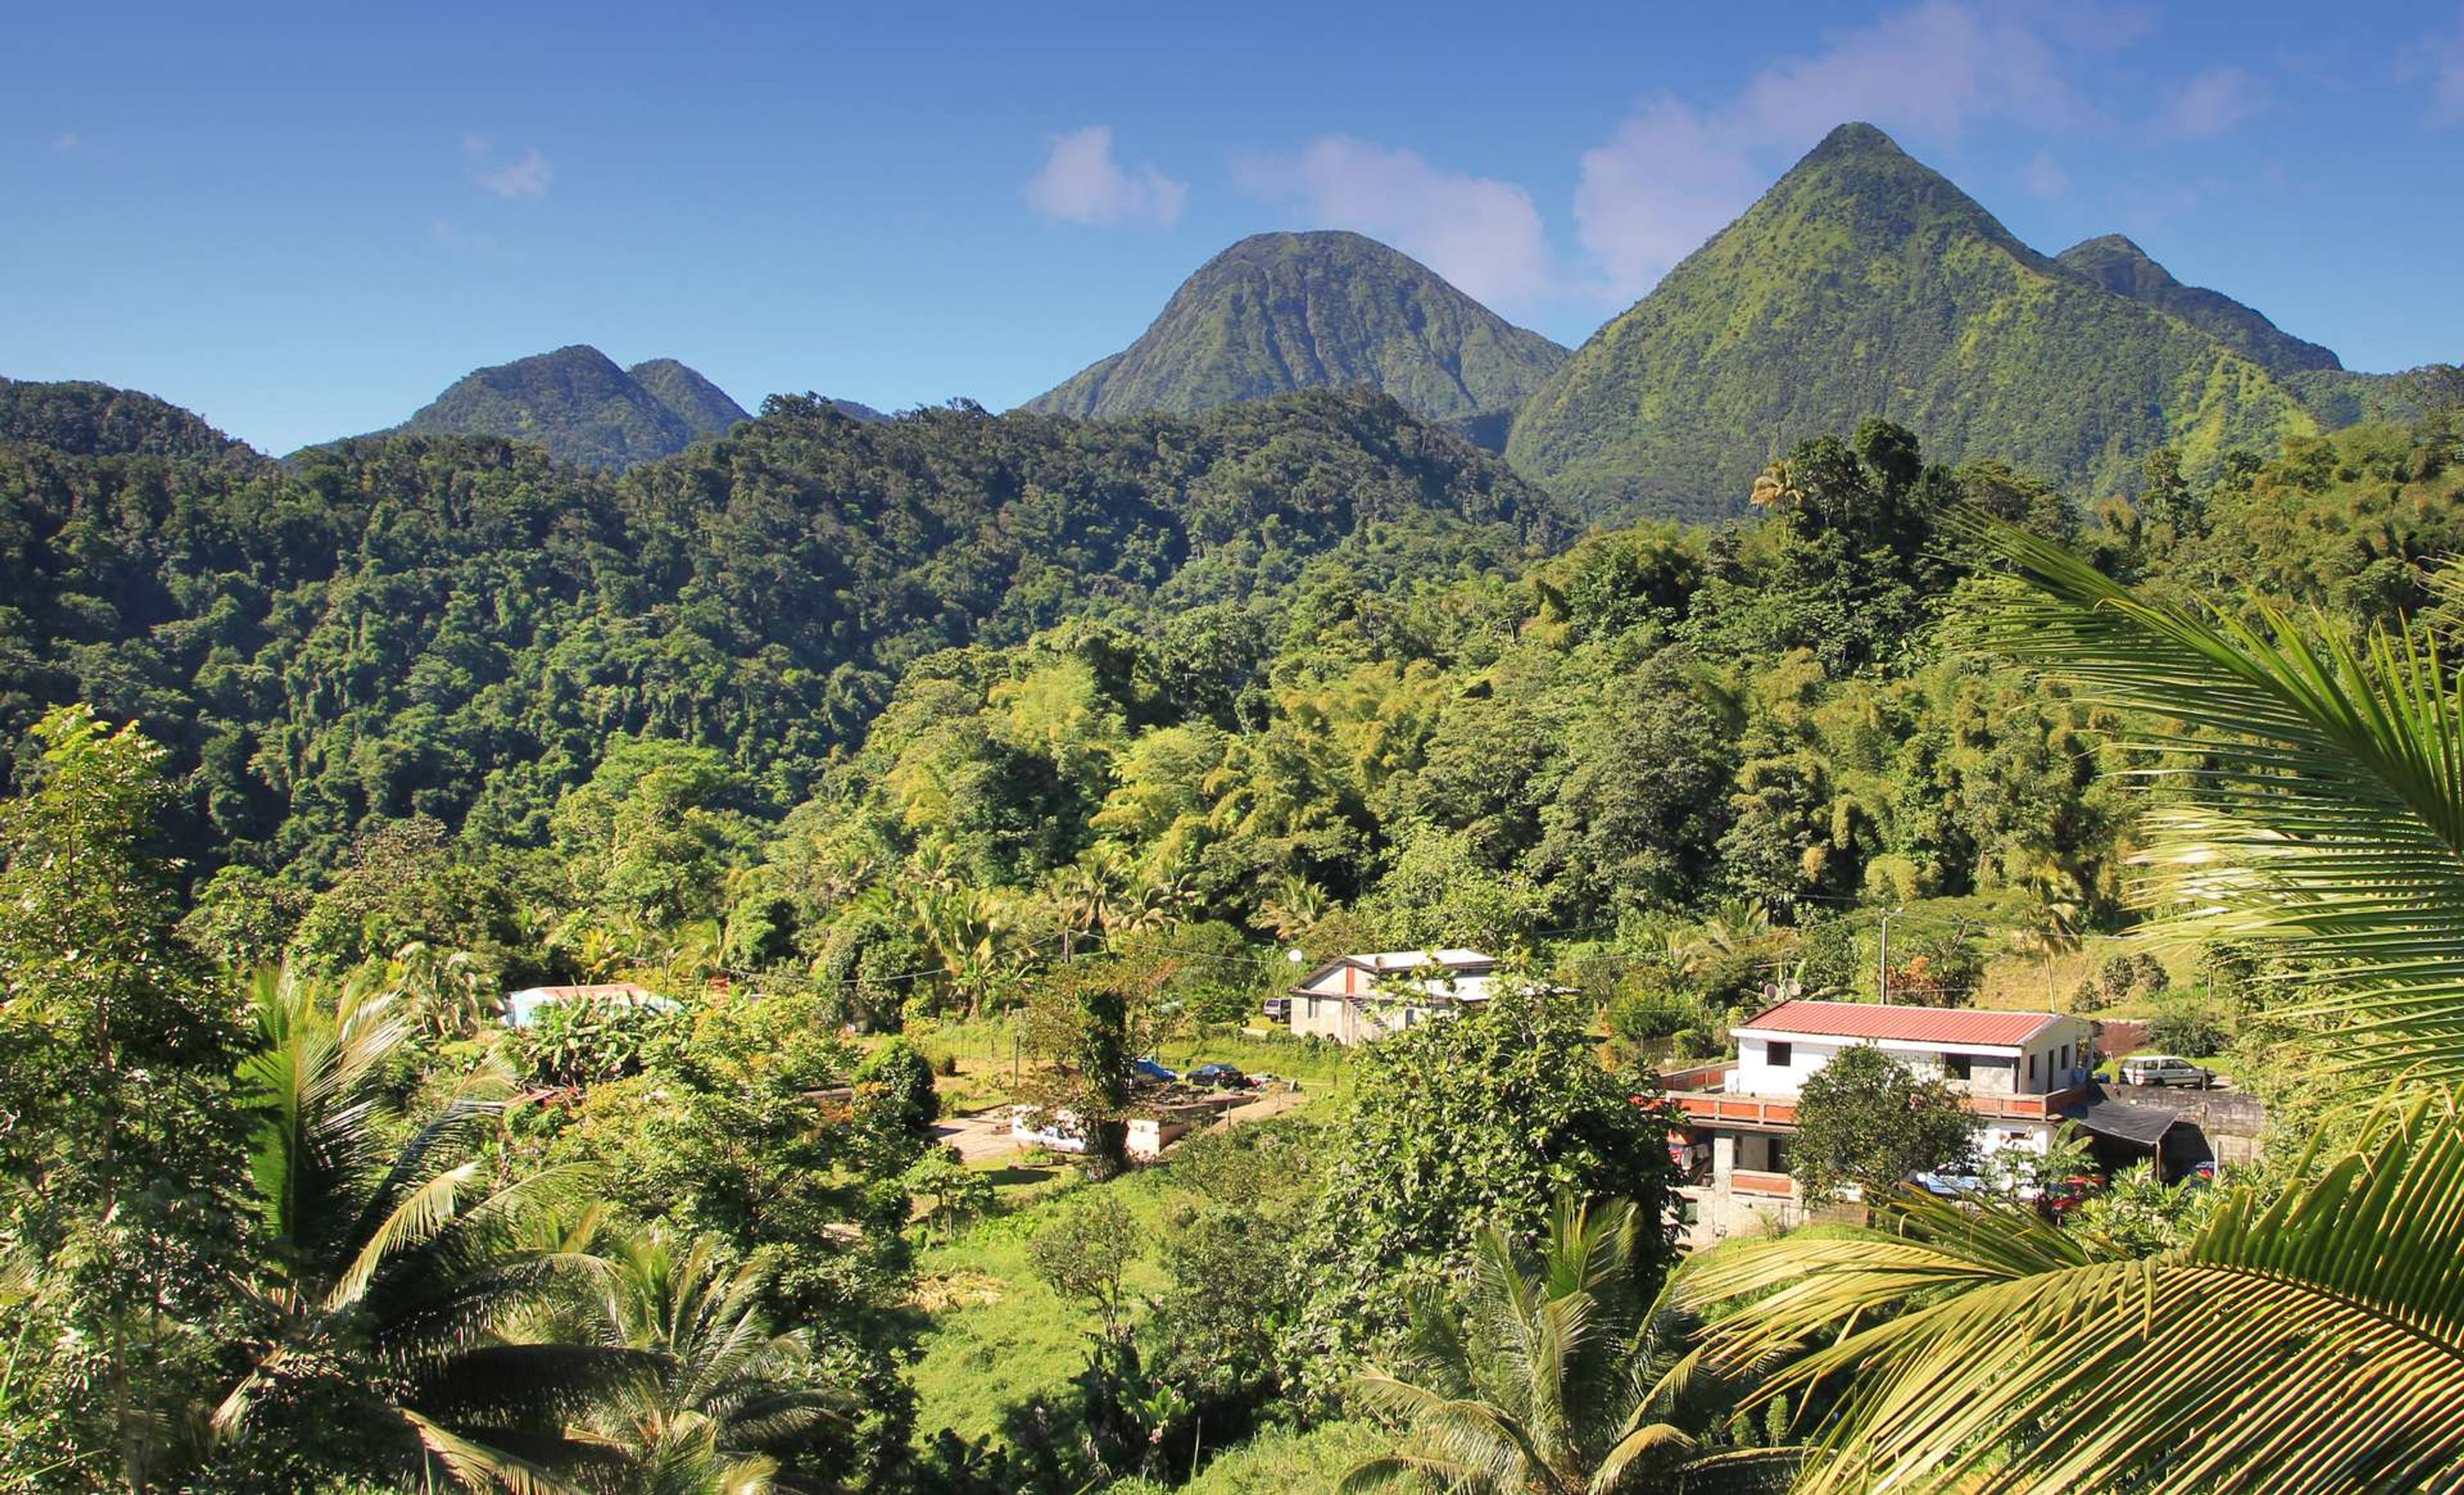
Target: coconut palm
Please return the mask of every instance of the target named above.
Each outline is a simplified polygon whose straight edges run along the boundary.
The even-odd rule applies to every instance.
[[[2232,1187],[2188,1244],[2139,1260],[2125,1243],[2047,1224],[2023,1206],[1960,1207],[1912,1195],[1894,1207],[1894,1226],[1732,1244],[1680,1275],[1689,1301],[1748,1300],[1716,1332],[1711,1362],[1757,1363],[1837,1334],[1770,1378],[1767,1395],[1845,1389],[1797,1487],[1806,1495],[1887,1490],[2127,1489],[2145,1493],[2464,1490],[2464,1128],[2451,1099],[2428,1094],[2370,1127],[2365,1145],[2307,1160],[2304,1183],[2269,1198],[2254,1186]]]
[[[2012,1211],[1963,1211],[1909,1198],[1894,1208],[1896,1230],[1739,1246],[1686,1275],[1696,1300],[1766,1293],[1722,1326],[1718,1353],[1749,1358],[1823,1343],[1774,1385],[1846,1385],[1807,1484],[1815,1490],[2114,1488],[2152,1491],[2464,1490],[2464,1119],[2444,1088],[2376,1119],[2354,1143],[2312,1156],[2276,1198],[2237,1188],[2189,1244],[2146,1259]],[[2355,646],[2260,609],[2255,623],[2142,601],[2047,542],[1997,526],[1980,535],[2037,588],[1991,625],[1987,638],[2104,705],[2157,722],[2123,738],[2177,766],[2156,776],[2168,794],[2145,818],[2144,899],[2185,919],[2188,931],[2267,950],[2315,983],[2280,1014],[2332,1032],[2321,1044],[2356,1086],[2464,1080],[2464,697],[2428,637],[2409,624]]]
[[[1524,1254],[1495,1226],[1481,1233],[1457,1312],[1432,1295],[1419,1305],[1406,1355],[1393,1370],[1373,1370],[1358,1384],[1363,1402],[1405,1428],[1395,1451],[1353,1467],[1338,1487],[1347,1492],[1400,1485],[1477,1495],[1557,1495],[1780,1484],[1791,1461],[1787,1450],[1721,1448],[1711,1435],[1730,1404],[1733,1389],[1677,1348],[1688,1328],[1669,1303],[1644,1299],[1636,1260],[1639,1217],[1632,1204],[1617,1200],[1592,1209],[1562,1198],[1539,1253]]]
[[[412,1484],[534,1491],[564,1488],[553,1471],[586,1455],[560,1427],[583,1398],[640,1366],[640,1356],[593,1345],[538,1340],[507,1332],[506,1326],[582,1262],[521,1242],[526,1220],[573,1190],[573,1175],[546,1172],[501,1182],[483,1151],[508,1083],[502,1071],[487,1069],[422,1115],[398,1115],[389,1096],[411,1027],[382,982],[364,978],[333,985],[268,970],[252,983],[256,1044],[240,1075],[253,1103],[252,1182],[272,1241],[271,1267],[251,1285],[258,1329],[249,1347],[250,1368],[211,1415],[212,1429],[227,1457],[246,1463],[271,1443]]]
[[[589,1437],[620,1454],[627,1473],[624,1487],[636,1495],[752,1495],[795,1487],[781,1479],[780,1453],[842,1414],[841,1398],[823,1382],[803,1335],[774,1333],[759,1302],[767,1275],[754,1264],[727,1265],[713,1236],[680,1246],[663,1225],[616,1236],[600,1253],[608,1267],[586,1280],[539,1327],[561,1337],[642,1355],[642,1368],[595,1398],[581,1418]],[[597,1222],[588,1220],[567,1241],[576,1248],[594,1232]]]
[[[2023,922],[2013,937],[2016,946],[2038,958],[2045,978],[2048,1008],[2055,1004],[2056,962],[2063,956],[2076,953],[2084,944],[2081,931],[2082,904],[2076,891],[2076,880],[2060,868],[2048,867],[2031,879]]]

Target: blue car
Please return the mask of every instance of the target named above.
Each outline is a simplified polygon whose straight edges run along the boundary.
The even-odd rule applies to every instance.
[[[1243,1072],[1227,1064],[1209,1063],[1196,1067],[1186,1074],[1185,1079],[1191,1084],[1212,1088],[1232,1089],[1246,1089],[1253,1084]]]

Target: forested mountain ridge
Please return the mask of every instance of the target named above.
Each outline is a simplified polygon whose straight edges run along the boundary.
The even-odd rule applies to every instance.
[[[1368,385],[1382,389],[1423,416],[1455,422],[1509,410],[1565,359],[1566,351],[1543,336],[1513,326],[1400,252],[1353,232],[1261,233],[1240,241],[1206,262],[1177,289],[1155,322],[1128,348],[1098,363],[1023,407],[1051,413],[1106,417],[1151,409],[1189,412],[1307,387]]]
[[[1507,449],[1509,461],[1588,515],[1733,515],[1756,470],[1798,440],[1878,412],[1907,424],[1947,460],[1990,454],[2097,495],[2133,491],[2142,456],[2168,444],[2195,474],[2212,474],[2224,452],[2314,430],[2319,424],[2293,391],[2257,364],[2168,313],[2132,301],[2030,250],[1971,198],[1868,124],[1837,129],[1741,217],[1672,271],[1650,295],[1590,339],[1518,413]]]
[[[535,442],[567,463],[615,471],[673,454],[696,439],[720,433],[748,415],[709,380],[673,359],[652,360],[625,370],[591,345],[579,344],[477,370],[456,382],[393,431],[426,435],[493,435]]]
[[[0,378],[0,442],[36,445],[82,456],[143,455],[181,458],[230,459],[245,463],[264,460],[244,444],[228,436],[193,413],[149,395],[91,382],[31,382]]]
[[[2332,350],[2283,332],[2260,312],[2211,289],[2183,284],[2129,238],[2118,233],[2090,238],[2060,253],[2055,259],[2111,292],[2174,315],[2278,375],[2312,370],[2341,370],[2343,364]]]
[[[25,443],[0,451],[0,727],[16,734],[47,704],[77,699],[145,724],[199,773],[197,811],[215,833],[275,863],[328,864],[370,820],[421,813],[517,840],[535,835],[559,789],[588,774],[615,734],[637,733],[717,748],[759,778],[775,804],[793,803],[836,749],[858,741],[901,671],[925,654],[979,641],[1010,644],[1069,616],[1169,610],[1203,648],[1240,648],[1325,556],[1345,589],[1507,566],[1567,540],[1573,529],[1544,495],[1460,439],[1421,424],[1382,395],[1320,391],[1190,418],[1155,415],[1098,425],[955,407],[866,424],[813,399],[778,399],[731,435],[618,477],[557,464],[535,447],[496,437],[399,435],[345,441],[275,464],[77,453]]]
[[[663,358],[642,362],[626,370],[627,375],[679,419],[694,438],[722,434],[737,424],[750,418],[750,413],[705,376],[675,359]]]

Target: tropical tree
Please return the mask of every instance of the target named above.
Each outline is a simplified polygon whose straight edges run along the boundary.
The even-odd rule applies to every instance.
[[[1868,1201],[1886,1198],[1910,1173],[1963,1172],[1976,1160],[1972,1118],[1944,1080],[1920,1076],[1901,1061],[1874,1044],[1855,1044],[1844,1049],[1806,1080],[1797,1107],[1798,1132],[1787,1151],[1790,1168],[1810,1202],[1837,1198],[1853,1184]]]
[[[2304,1157],[2301,1183],[2270,1198],[2255,1185],[2230,1187],[2187,1244],[2143,1257],[2131,1237],[2050,1225],[2027,1205],[1989,1201],[1962,1207],[1910,1194],[1895,1209],[1892,1226],[1733,1244],[1680,1277],[1688,1303],[1746,1300],[1720,1323],[1709,1352],[1713,1367],[1749,1365],[1832,1338],[1772,1376],[1762,1395],[1845,1393],[1810,1456],[1800,1491],[2123,1489],[2152,1493],[2449,1490],[2464,1487],[2464,1122],[2451,1097],[2423,1095],[2373,1126],[2364,1146]]]
[[[2083,909],[2074,879],[2060,868],[2048,868],[2039,870],[2030,881],[2021,923],[2013,937],[2015,945],[2039,959],[2045,979],[2048,1008],[2055,1004],[2057,960],[2081,948]]]
[[[841,1396],[824,1380],[803,1335],[774,1332],[761,1305],[767,1275],[757,1264],[726,1264],[718,1237],[707,1235],[682,1245],[665,1226],[654,1224],[616,1236],[597,1252],[605,1267],[580,1281],[582,1290],[543,1325],[561,1337],[639,1356],[642,1365],[589,1402],[580,1420],[594,1442],[619,1452],[634,1495],[754,1495],[793,1486],[781,1474],[799,1439],[844,1415]],[[588,1239],[597,1221],[586,1219],[573,1236],[574,1246]]]
[[[40,1289],[50,1334],[11,1351],[12,1395],[55,1423],[52,1448],[11,1461],[31,1468],[43,1459],[139,1492],[174,1481],[190,1452],[185,1388],[213,1347],[202,1328],[219,1311],[219,1284],[242,1257],[233,1209],[243,1156],[227,1092],[239,1034],[219,986],[175,933],[180,909],[173,867],[156,852],[174,793],[160,748],[132,728],[112,729],[86,707],[52,711],[32,733],[28,788],[0,806],[0,1246]]]
[[[2327,1029],[2353,1085],[2434,1083],[2340,1148],[2317,1142],[2277,1196],[2237,1186],[2186,1244],[2141,1259],[2110,1236],[2058,1230],[2011,1207],[1958,1210],[1912,1197],[1897,1204],[1893,1230],[1744,1245],[1688,1274],[1692,1299],[1752,1298],[1720,1331],[1718,1353],[1735,1362],[1827,1340],[1772,1384],[1782,1390],[1847,1380],[1808,1484],[1815,1490],[2108,1488],[2184,1492],[2464,1488],[2464,1122],[2450,1088],[2464,1075],[2464,694],[2424,632],[2405,623],[2357,645],[2259,607],[2255,622],[2143,600],[2048,543],[1996,525],[1982,537],[2038,589],[2009,601],[1985,636],[2105,706],[2152,723],[2123,739],[2183,766],[2158,776],[2168,794],[2145,818],[2145,901],[2181,914],[2188,930],[2266,951],[2314,984],[2276,1015]]]
[[[1781,1484],[1790,1457],[1780,1450],[1725,1447],[1718,1433],[1734,1393],[1681,1348],[1689,1326],[1666,1300],[1652,1299],[1638,1211],[1626,1200],[1588,1206],[1562,1196],[1538,1251],[1520,1251],[1507,1232],[1492,1226],[1480,1233],[1458,1304],[1434,1290],[1421,1294],[1402,1353],[1391,1369],[1372,1368],[1357,1383],[1361,1401],[1404,1429],[1394,1450],[1354,1466],[1337,1488],[1351,1492],[1403,1484],[1474,1495],[1552,1495],[1674,1487],[1691,1476],[1759,1471],[1766,1484]]]
[[[576,1172],[558,1169],[502,1180],[486,1150],[510,1084],[501,1067],[482,1067],[429,1111],[402,1115],[388,1088],[412,1030],[394,995],[373,978],[330,984],[289,972],[266,971],[252,983],[256,1043],[239,1076],[251,1103],[252,1183],[271,1244],[269,1268],[253,1282],[247,1370],[210,1416],[224,1465],[266,1487],[311,1484],[316,1470],[521,1492],[560,1487],[554,1470],[584,1460],[588,1445],[566,1435],[566,1419],[584,1399],[643,1368],[642,1355],[597,1345],[525,1336],[514,1325],[588,1261],[529,1238],[537,1219],[576,1193]]]

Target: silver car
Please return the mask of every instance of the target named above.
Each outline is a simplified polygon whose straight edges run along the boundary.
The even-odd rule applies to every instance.
[[[2137,1055],[2123,1060],[2118,1072],[2122,1085],[2140,1087],[2183,1087],[2207,1088],[2214,1079],[2213,1072],[2179,1057],[2167,1055]]]

